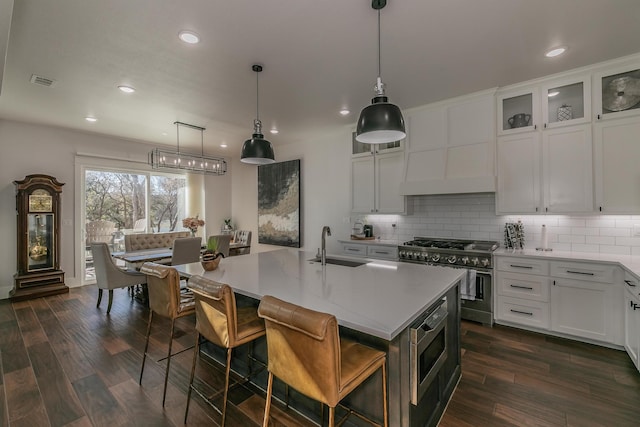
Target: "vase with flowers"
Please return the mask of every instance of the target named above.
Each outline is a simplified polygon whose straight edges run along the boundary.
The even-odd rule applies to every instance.
[[[200,219],[199,218],[197,214],[195,217],[188,217],[183,219],[182,221],[183,227],[187,228],[191,231],[192,235],[193,236],[194,236],[198,229],[198,227],[204,226],[205,224],[204,220]]]

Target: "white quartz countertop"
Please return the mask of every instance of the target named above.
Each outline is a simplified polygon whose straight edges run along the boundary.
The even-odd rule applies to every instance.
[[[619,265],[630,273],[636,276],[640,280],[640,256],[625,255],[598,253],[577,252],[565,251],[536,251],[535,249],[513,250],[501,248],[495,251],[493,255],[516,256],[553,260],[576,261],[595,261]]]
[[[445,267],[329,255],[330,258],[348,259],[367,263],[356,268],[329,264],[323,267],[320,263],[310,261],[316,254],[295,249],[281,249],[274,251],[224,258],[216,270],[207,272],[197,263],[175,266],[179,271],[188,275],[200,275],[216,281],[228,284],[238,293],[258,299],[266,295],[271,295],[286,301],[315,310],[334,314],[340,325],[390,341],[413,322],[419,315],[440,298],[463,277],[465,270]]]

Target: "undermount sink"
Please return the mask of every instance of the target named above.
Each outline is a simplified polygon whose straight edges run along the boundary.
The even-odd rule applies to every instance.
[[[331,258],[327,257],[326,259],[326,263],[329,264],[345,266],[350,267],[357,267],[362,265],[367,264],[367,262],[347,260],[343,259]],[[309,260],[309,261],[316,262],[321,262],[320,258],[316,257]]]

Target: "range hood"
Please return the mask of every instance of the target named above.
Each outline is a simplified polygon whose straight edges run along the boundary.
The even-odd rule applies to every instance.
[[[480,177],[455,178],[447,179],[433,179],[429,180],[405,182],[400,184],[400,194],[407,196],[412,195],[426,195],[449,194],[482,193],[496,191],[496,180],[494,176],[484,176]]]

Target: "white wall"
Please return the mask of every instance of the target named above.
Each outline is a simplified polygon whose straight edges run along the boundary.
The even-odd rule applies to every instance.
[[[0,298],[6,298],[13,287],[13,275],[17,272],[16,249],[15,187],[12,181],[22,179],[27,175],[41,173],[53,176],[63,183],[61,222],[61,268],[65,273],[65,281],[68,286],[78,286],[82,283],[79,277],[80,268],[77,254],[83,246],[78,215],[78,207],[80,183],[76,179],[76,154],[80,153],[106,157],[115,157],[129,161],[113,161],[114,164],[127,165],[139,170],[151,170],[147,164],[147,154],[154,145],[140,142],[40,125],[34,125],[0,119],[0,146],[3,150],[0,165],[0,241],[4,242],[0,255]],[[207,232],[218,231],[223,218],[231,216],[231,172],[224,177],[206,176],[205,181],[205,221],[212,226]]]
[[[351,131],[345,127],[322,135],[310,136],[308,140],[295,144],[275,147],[276,162],[301,159],[301,248],[315,252],[320,245],[322,227],[329,224],[333,235],[327,239],[327,249],[335,253],[339,248],[337,240],[347,238],[351,229],[350,206],[350,187]],[[257,245],[257,167],[243,164],[238,161],[234,166],[234,174],[232,187],[233,195],[233,220],[240,228],[251,229],[253,234],[252,252],[274,250],[282,247],[270,245]]]

